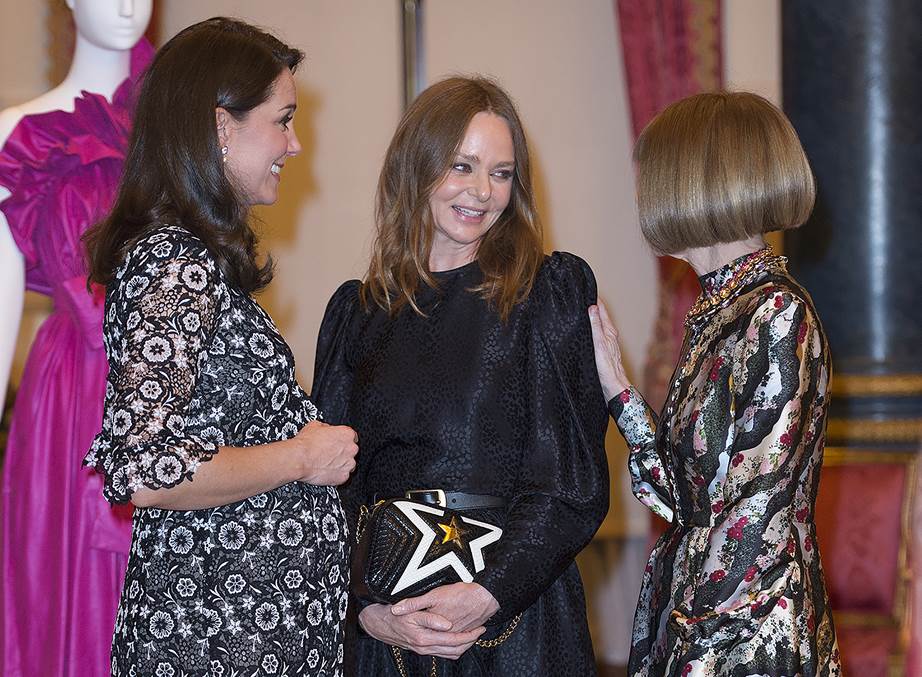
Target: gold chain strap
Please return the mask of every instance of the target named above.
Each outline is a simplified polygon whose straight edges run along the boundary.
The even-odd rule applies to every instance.
[[[513,633],[521,619],[522,614],[520,613],[513,619],[501,635],[491,640],[477,640],[475,645],[485,648],[494,648],[507,640]]]
[[[395,659],[395,662],[400,673],[401,677],[409,677],[404,664],[400,648],[392,645],[391,649]],[[432,657],[432,663],[430,677],[437,677],[437,666],[435,657]]]
[[[507,640],[512,635],[521,619],[522,615],[520,612],[511,622],[501,635],[491,640],[478,640],[474,643],[481,648],[494,648]],[[401,650],[399,647],[392,645],[391,649],[394,656],[395,662],[401,677],[409,677],[403,660]],[[430,677],[437,677],[437,665],[436,658],[433,657],[431,666]]]

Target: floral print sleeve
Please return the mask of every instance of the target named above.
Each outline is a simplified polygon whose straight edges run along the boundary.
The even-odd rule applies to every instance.
[[[655,444],[656,421],[654,413],[639,393],[632,387],[623,391],[609,402],[609,410],[621,433],[630,448],[629,465],[633,493],[641,502],[666,521],[672,522],[674,514],[673,485],[670,467],[662,462]]]
[[[106,346],[110,368],[102,428],[83,462],[105,475],[104,495],[111,503],[127,501],[137,489],[171,487],[192,476],[200,464],[217,452],[217,446],[187,421],[185,416],[220,311],[228,302],[226,289],[205,246],[192,238],[180,239],[167,230],[140,240],[119,270],[106,301]]]
[[[737,346],[733,362],[719,365],[731,382],[731,440],[717,460],[716,471],[706,489],[713,518],[696,593],[687,615],[676,616],[679,624],[703,646],[729,642],[756,635],[761,624],[815,624],[814,613],[795,610],[795,595],[800,594],[800,569],[816,558],[811,501],[802,488],[814,486],[820,460],[811,458],[815,444],[823,435],[822,403],[829,382],[824,343],[815,319],[802,300],[781,291],[769,296],[755,312],[746,333]]]

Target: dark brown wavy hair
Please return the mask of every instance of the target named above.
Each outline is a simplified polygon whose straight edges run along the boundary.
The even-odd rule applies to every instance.
[[[543,258],[542,231],[534,201],[527,141],[516,108],[507,93],[493,81],[480,77],[451,77],[429,87],[411,104],[400,123],[387,151],[379,179],[376,200],[376,234],[369,266],[361,291],[361,297],[366,306],[371,302],[395,315],[406,304],[422,315],[415,297],[422,283],[436,289],[437,282],[429,270],[429,260],[435,228],[429,204],[430,195],[446,177],[472,118],[479,112],[488,112],[502,117],[508,124],[513,141],[515,168],[509,205],[483,237],[477,251],[477,260],[483,272],[483,283],[473,289],[489,301],[505,320],[515,305],[528,297]]]
[[[200,238],[212,253],[226,279],[248,294],[260,290],[272,279],[272,260],[257,263],[257,239],[248,222],[249,210],[224,170],[216,126],[215,109],[222,106],[239,122],[270,97],[275,80],[286,68],[294,72],[305,55],[264,31],[238,20],[215,17],[183,29],[160,49],[146,73],[138,96],[131,138],[115,203],[107,217],[84,235],[88,258],[89,281],[107,285],[135,242],[158,224],[180,224]]]

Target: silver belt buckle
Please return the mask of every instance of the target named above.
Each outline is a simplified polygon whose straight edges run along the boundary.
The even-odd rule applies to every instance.
[[[447,507],[447,503],[445,493],[445,491],[441,489],[423,489],[421,490],[412,490],[405,492],[405,498],[412,500],[416,500],[413,495],[418,494],[427,494],[435,496],[437,505],[444,508]]]

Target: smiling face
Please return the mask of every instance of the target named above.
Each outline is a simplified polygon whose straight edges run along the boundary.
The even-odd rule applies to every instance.
[[[146,30],[152,11],[152,0],[67,0],[67,6],[72,10],[75,24],[80,35],[98,47],[114,50],[127,50],[134,46]]]
[[[284,69],[274,82],[270,96],[266,101],[253,109],[241,120],[235,120],[225,109],[217,108],[216,113],[219,140],[227,149],[225,168],[229,177],[238,190],[243,201],[247,206],[272,204],[277,200],[280,174],[287,158],[299,154],[301,147],[291,122],[296,106],[296,91],[293,77],[289,69]]]
[[[431,271],[447,270],[458,267],[474,260],[481,240],[508,206],[511,198],[515,165],[515,154],[511,132],[505,119],[492,113],[478,112],[471,120],[447,174],[430,196],[429,205],[435,228],[429,263]]]

